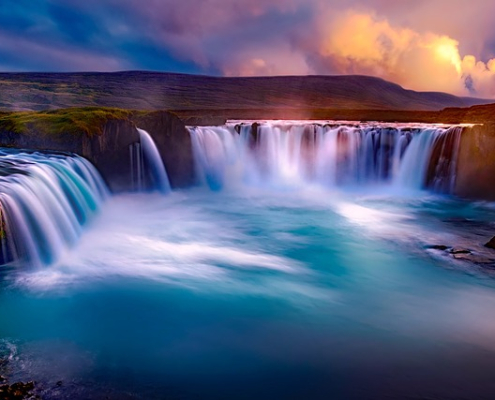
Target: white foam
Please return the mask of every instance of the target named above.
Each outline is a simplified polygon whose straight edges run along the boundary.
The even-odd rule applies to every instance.
[[[110,199],[101,216],[83,236],[78,246],[64,255],[59,262],[49,268],[23,274],[18,279],[18,283],[40,290],[49,290],[86,282],[121,276],[186,284],[227,280],[239,270],[261,270],[287,274],[301,273],[303,269],[298,262],[281,256],[272,254],[255,240],[248,238],[227,219],[221,220],[197,209],[197,204],[182,205],[183,196],[180,192],[167,198],[150,195],[128,195]]]

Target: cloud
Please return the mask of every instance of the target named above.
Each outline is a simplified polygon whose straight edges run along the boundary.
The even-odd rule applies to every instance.
[[[219,68],[224,76],[261,76],[284,75],[306,75],[312,72],[304,54],[286,43],[281,42],[279,43],[269,43],[264,47],[260,48],[256,47],[244,49],[234,53],[229,53],[223,58],[218,61]]]
[[[411,3],[392,0],[84,0],[39,0],[34,8],[30,0],[5,0],[0,3],[0,55],[4,70],[51,70],[55,71],[145,69],[232,76],[312,74],[364,74],[378,76],[414,90],[433,90],[484,97],[495,97],[495,26],[492,22],[495,4],[492,0],[478,0],[475,7],[465,0],[417,0]]]
[[[7,33],[0,31],[0,53],[5,70],[18,71],[28,70],[37,71],[42,71],[55,65],[59,70],[70,71],[90,70],[107,71],[123,70],[129,68],[130,64],[126,60],[117,58],[87,50],[66,45],[62,46],[51,46],[16,37],[12,37]],[[26,53],[30,57],[23,57]]]
[[[119,7],[125,12],[134,14],[131,19],[146,27],[142,34],[149,40],[168,49],[180,60],[191,60],[206,72],[235,71],[234,64],[240,59],[242,54],[253,59],[264,59],[260,56],[250,57],[256,48],[262,54],[271,48],[273,52],[275,43],[287,48],[286,40],[291,34],[292,28],[308,20],[303,0],[200,0],[150,0],[142,6],[142,2],[135,0],[109,0],[109,2]],[[238,62],[240,70],[249,70]],[[228,57],[231,57],[233,65],[229,65]],[[272,60],[269,64],[275,64]]]
[[[318,22],[317,41],[311,41],[310,47],[302,47],[301,51],[312,54],[312,66],[315,72],[322,73],[332,72],[342,74],[364,74],[378,76],[398,83],[408,88],[425,91],[444,91],[462,95],[495,96],[495,58],[485,63],[476,59],[474,55],[461,56],[458,41],[448,36],[429,32],[420,33],[410,28],[394,26],[387,20],[372,13],[364,13],[351,10],[340,15],[330,23],[328,16],[322,16]]]

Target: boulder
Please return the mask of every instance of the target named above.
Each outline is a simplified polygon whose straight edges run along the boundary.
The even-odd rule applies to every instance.
[[[34,382],[29,382],[25,383],[21,382],[18,382],[11,385],[6,384],[0,385],[0,399],[9,400],[17,400],[34,399],[38,399],[38,396],[33,397],[32,393],[35,387]]]
[[[430,245],[432,246],[428,246],[427,248],[435,250],[444,251],[448,250],[449,248],[448,246],[444,245]]]
[[[455,248],[450,249],[449,251],[450,253],[455,255],[460,254],[471,254],[471,250],[463,248],[453,247]]]

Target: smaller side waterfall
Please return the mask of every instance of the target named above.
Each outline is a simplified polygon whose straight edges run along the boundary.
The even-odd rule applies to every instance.
[[[37,266],[50,264],[56,260],[64,250],[74,244],[81,233],[82,228],[97,211],[102,201],[110,194],[97,171],[87,160],[75,155],[46,154],[0,149],[0,264],[15,262]]]
[[[149,133],[144,130],[137,128],[140,138],[140,142],[132,144],[130,148],[131,178],[135,191],[141,191],[148,189],[155,189],[163,193],[171,192],[171,188],[166,170],[157,147]]]

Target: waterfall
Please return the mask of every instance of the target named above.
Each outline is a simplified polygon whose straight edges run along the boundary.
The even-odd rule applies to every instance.
[[[135,191],[141,191],[146,188],[155,189],[163,193],[171,192],[171,188],[166,170],[156,145],[149,133],[144,130],[137,128],[141,142],[131,145],[130,149],[131,171],[131,178]]]
[[[54,262],[64,250],[74,244],[81,233],[82,227],[97,212],[101,202],[110,194],[96,169],[86,160],[76,155],[49,154],[5,149],[0,149],[0,264],[15,262],[37,266],[44,265]]]
[[[426,180],[426,186],[437,192],[452,193],[454,189],[457,167],[457,156],[458,156],[462,127],[454,126],[441,135],[437,136],[431,150],[431,156],[429,162]]]
[[[444,193],[452,193],[455,176],[457,149],[462,128],[419,124],[342,123],[335,122],[274,121],[270,122],[228,122],[225,126],[209,127],[189,127],[199,181],[218,191],[227,183],[234,184],[239,181],[251,184],[293,186],[308,184],[318,184],[328,186],[345,186],[379,184],[388,184],[399,188],[428,189]]]

